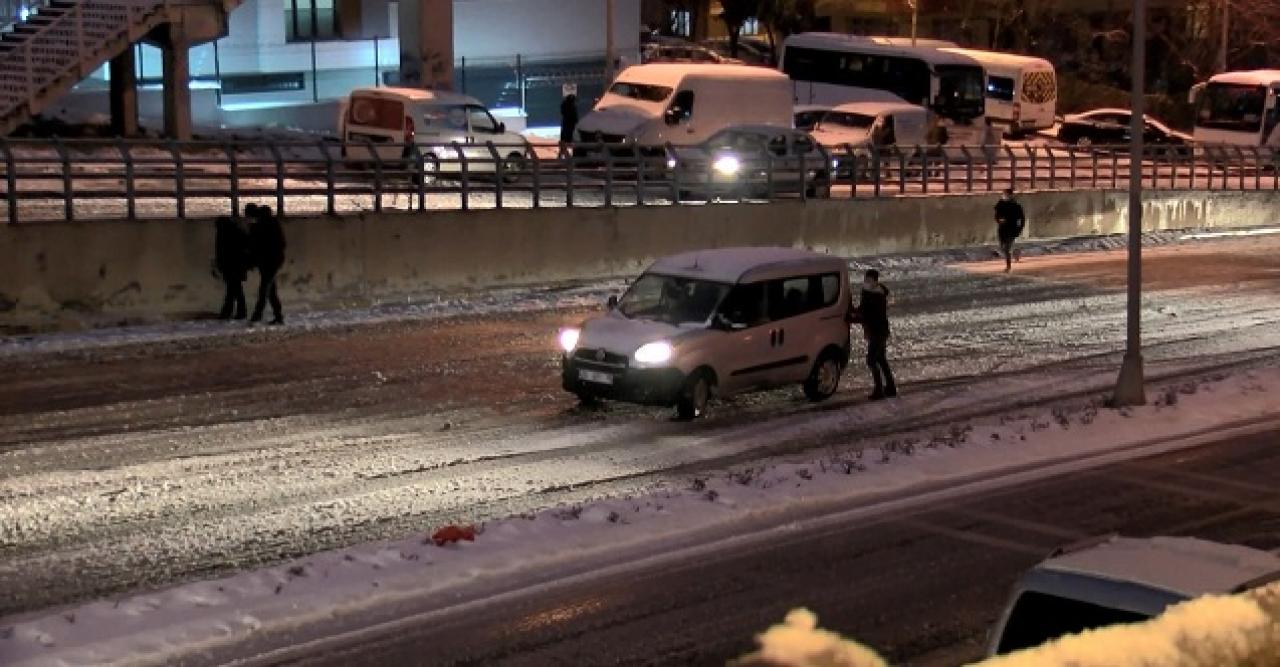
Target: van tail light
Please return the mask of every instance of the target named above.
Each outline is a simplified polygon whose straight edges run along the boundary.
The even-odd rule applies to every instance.
[[[404,121],[404,143],[407,145],[414,143],[416,132],[415,124],[413,118],[409,116],[405,116]]]
[[[1020,120],[1021,116],[1021,104],[1016,102],[1015,102],[1013,106],[1013,120],[1016,121]]]

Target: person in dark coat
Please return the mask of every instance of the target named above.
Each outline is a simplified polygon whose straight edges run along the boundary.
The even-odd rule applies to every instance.
[[[249,252],[247,232],[238,222],[230,217],[222,216],[215,220],[215,267],[225,286],[224,302],[220,312],[220,318],[224,320],[245,318],[247,314],[246,309],[246,300],[243,288],[249,266]]]
[[[873,391],[869,398],[874,401],[897,396],[896,382],[887,360],[887,346],[890,336],[890,326],[887,312],[890,295],[889,289],[879,281],[879,271],[870,268],[865,274],[859,305],[851,309],[850,322],[861,324],[867,345],[866,362],[873,378]]]
[[[1014,255],[1013,247],[1015,240],[1024,232],[1026,220],[1023,208],[1014,198],[1013,189],[1006,189],[1002,198],[995,206],[995,218],[1000,246],[1000,251],[1006,262],[1006,272],[1011,271]]]
[[[560,108],[561,121],[560,142],[561,146],[568,146],[574,142],[576,129],[579,119],[576,94],[570,93],[563,98]]]
[[[257,300],[250,322],[260,322],[263,317],[265,305],[269,301],[273,314],[272,325],[279,325],[284,323],[282,308],[277,289],[277,275],[285,260],[285,237],[279,220],[273,213],[269,206],[255,206],[252,212],[254,219],[249,231],[249,244],[251,257],[260,275],[260,280]],[[251,214],[250,204],[246,209],[246,215]]]

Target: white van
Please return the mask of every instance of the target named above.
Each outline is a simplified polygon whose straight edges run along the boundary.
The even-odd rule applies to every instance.
[[[664,64],[635,65],[625,69],[588,114],[582,118],[577,128],[579,141],[585,143],[624,143],[650,147],[698,144],[706,140],[722,128],[733,125],[768,125],[789,128],[793,127],[791,82],[785,75],[773,69],[742,65]]]
[[[908,147],[925,146],[928,142],[929,119],[927,110],[921,107],[904,103],[857,102],[837,106],[825,114],[810,133],[821,146],[839,150],[846,147],[861,148],[899,146]]]
[[[464,168],[469,172],[495,172],[498,158],[502,160],[505,174],[517,174],[524,170],[531,153],[529,142],[520,134],[510,131],[477,99],[459,94],[408,88],[379,87],[355,89],[340,106],[338,127],[343,146],[343,157],[349,161],[372,161],[375,154],[380,161],[399,161],[411,157],[410,145],[416,145],[424,160],[423,169],[429,173],[444,172],[461,172]]]
[[[1055,67],[1047,60],[1029,56],[973,49],[955,48],[942,48],[940,50],[970,57],[979,62],[986,72],[986,116],[994,126],[1001,128],[1006,134],[1013,135],[1050,128],[1054,125],[1058,92]]]
[[[833,396],[850,355],[850,330],[847,318],[851,301],[846,261],[832,256],[788,248],[731,248],[690,252],[658,260],[631,285],[620,301],[611,298],[609,312],[560,333],[563,388],[586,402],[604,398],[660,406],[676,406],[681,419],[701,417],[711,397],[801,383],[808,398],[817,402]]]

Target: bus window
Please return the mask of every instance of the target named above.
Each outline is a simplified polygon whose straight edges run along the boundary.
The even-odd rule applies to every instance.
[[[989,76],[987,80],[987,87],[986,92],[988,98],[1005,102],[1012,102],[1015,97],[1015,83],[1014,79],[1007,77],[993,76]]]

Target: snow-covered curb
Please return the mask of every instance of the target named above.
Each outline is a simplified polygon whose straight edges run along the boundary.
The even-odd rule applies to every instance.
[[[1032,414],[1010,414],[936,430],[847,444],[806,460],[773,460],[694,480],[641,497],[606,500],[497,521],[485,526],[475,542],[438,547],[425,538],[436,526],[412,538],[317,554],[288,564],[146,594],[95,602],[38,617],[0,622],[0,661],[7,665],[168,664],[183,658],[208,659],[240,644],[252,643],[256,650],[268,650],[287,632],[292,643],[306,640],[312,627],[353,627],[396,616],[428,599],[439,608],[465,599],[476,590],[493,590],[584,570],[583,563],[617,563],[689,547],[713,537],[745,532],[748,526],[774,525],[819,508],[847,507],[911,496],[964,481],[1044,469],[1045,465],[1108,455],[1137,456],[1155,445],[1171,448],[1193,445],[1195,440],[1170,440],[1189,433],[1210,433],[1219,426],[1274,416],[1280,369],[1266,368],[1154,390],[1148,407],[1115,411],[1087,402]]]

